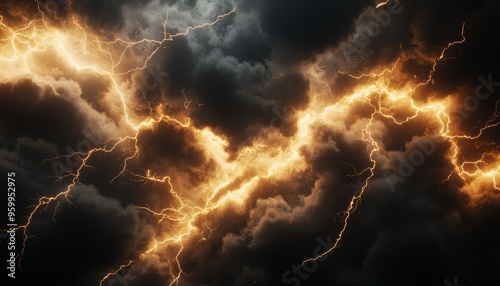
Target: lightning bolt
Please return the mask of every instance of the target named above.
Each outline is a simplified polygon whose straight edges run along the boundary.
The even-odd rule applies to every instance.
[[[101,280],[99,284],[99,286],[102,286],[105,280],[115,275],[122,270],[129,266],[133,263],[133,261],[129,261],[129,262],[120,266],[116,271],[112,272],[109,273],[104,276]]]
[[[134,206],[139,210],[152,215],[157,219],[159,227],[166,227],[168,231],[152,239],[146,250],[135,260],[131,260],[105,275],[100,281],[99,286],[120,271],[157,252],[164,251],[170,254],[168,259],[170,276],[169,285],[178,285],[185,273],[182,267],[181,256],[190,245],[190,239],[197,238],[197,244],[207,240],[218,226],[205,222],[202,227],[198,226],[199,221],[220,209],[230,206],[242,207],[261,181],[268,178],[285,179],[292,173],[307,170],[307,165],[300,150],[315,140],[311,130],[317,122],[343,121],[356,106],[363,105],[369,106],[371,114],[363,120],[364,126],[360,131],[360,140],[364,142],[370,163],[362,170],[352,175],[364,178],[362,186],[351,198],[347,207],[342,213],[342,225],[332,248],[316,257],[305,259],[302,264],[325,256],[337,248],[349,225],[350,218],[357,209],[378,168],[377,159],[382,150],[382,143],[375,132],[381,120],[388,120],[399,126],[420,118],[433,121],[440,127],[435,133],[451,142],[452,148],[449,158],[454,167],[452,174],[456,174],[470,187],[478,191],[489,181],[499,191],[500,168],[498,147],[482,154],[477,161],[465,161],[462,157],[462,140],[473,141],[479,139],[486,131],[498,126],[499,111],[497,102],[495,113],[487,123],[474,135],[454,133],[446,100],[420,103],[413,99],[414,92],[432,82],[439,62],[447,60],[446,53],[452,47],[465,42],[465,22],[462,27],[462,39],[449,43],[432,61],[432,68],[427,79],[419,83],[408,82],[405,86],[396,88],[389,84],[396,76],[401,59],[397,60],[391,67],[378,72],[359,75],[345,74],[359,82],[359,86],[351,93],[334,103],[325,103],[314,96],[310,105],[301,111],[297,111],[297,132],[290,138],[285,138],[277,132],[270,135],[282,144],[270,145],[264,139],[238,152],[236,159],[232,159],[226,150],[229,141],[208,128],[199,129],[191,125],[189,118],[176,118],[165,113],[163,105],[148,104],[149,115],[142,117],[134,114],[130,105],[130,94],[123,87],[126,76],[145,70],[150,62],[166,43],[187,35],[192,31],[212,26],[236,12],[237,7],[216,17],[213,21],[189,27],[180,32],[172,33],[168,32],[168,20],[158,14],[163,30],[162,37],[158,39],[143,38],[135,41],[119,38],[104,40],[80,23],[76,16],[72,16],[65,28],[51,26],[46,19],[38,1],[36,1],[42,17],[21,27],[10,27],[0,15],[0,61],[4,63],[8,70],[20,70],[12,75],[0,74],[0,79],[7,80],[14,78],[29,77],[46,86],[56,95],[63,96],[55,79],[37,70],[32,63],[35,55],[57,48],[61,59],[75,71],[88,71],[102,76],[109,80],[118,99],[125,126],[122,131],[127,135],[109,139],[90,151],[56,156],[50,161],[77,156],[81,162],[77,168],[62,175],[58,180],[71,179],[65,190],[52,197],[42,196],[32,208],[25,225],[19,227],[24,237],[19,263],[24,255],[29,237],[28,229],[38,213],[54,203],[58,206],[61,200],[71,204],[71,192],[80,182],[82,171],[91,167],[90,160],[99,154],[123,151],[120,171],[112,178],[111,182],[129,174],[138,183],[164,185],[166,190],[174,199],[168,207],[153,209],[148,206]],[[219,171],[217,177],[208,182],[191,196],[176,190],[169,174],[158,174],[147,168],[143,173],[129,170],[130,161],[139,157],[141,153],[139,138],[142,132],[153,129],[164,123],[190,130],[216,164]],[[148,47],[149,51],[142,57],[135,57],[133,50],[140,47]],[[191,103],[183,90],[186,110]],[[385,6],[387,2],[377,4],[377,8]],[[402,110],[408,115],[395,115]]]
[[[459,163],[461,149],[458,139],[473,140],[480,138],[485,131],[500,125],[499,118],[499,100],[496,104],[495,112],[489,121],[473,136],[460,134],[460,135],[453,134],[449,127],[452,121],[446,110],[447,104],[443,102],[431,102],[420,106],[412,99],[412,95],[418,88],[422,88],[433,81],[433,77],[437,69],[438,62],[446,60],[446,52],[453,46],[464,43],[466,39],[464,35],[465,23],[463,23],[461,32],[462,39],[449,43],[432,62],[432,69],[429,73],[428,79],[413,86],[407,86],[401,90],[390,89],[387,84],[400,61],[399,57],[393,66],[377,73],[362,74],[357,76],[350,74],[345,75],[357,80],[368,77],[372,82],[359,88],[357,93],[353,94],[346,100],[327,108],[333,108],[337,110],[344,110],[360,100],[372,106],[373,112],[366,128],[362,129],[362,140],[366,142],[366,146],[371,146],[369,157],[372,165],[361,172],[358,172],[354,175],[362,175],[365,171],[369,174],[359,192],[353,196],[347,208],[343,213],[342,227],[332,247],[315,257],[304,259],[301,264],[302,268],[308,262],[320,259],[328,255],[338,247],[348,226],[350,217],[357,208],[371,180],[374,176],[374,171],[378,164],[375,158],[376,153],[380,151],[380,147],[372,135],[371,130],[376,115],[392,120],[396,124],[401,125],[417,118],[420,114],[433,115],[434,119],[441,127],[437,135],[449,141],[452,145],[452,153],[449,157],[455,171],[445,180],[449,180],[453,173],[457,173],[467,185],[466,189],[472,185],[477,193],[486,180],[493,184],[494,189],[499,190],[500,168],[499,160],[500,156],[498,145],[493,151],[483,153],[480,159],[473,161],[465,161]],[[380,104],[384,101],[380,95],[389,95],[390,102],[395,102],[403,100],[409,103],[409,109],[414,112],[405,118],[399,120],[388,113],[391,108],[385,108]],[[372,103],[372,98],[367,94],[377,94],[376,104]],[[466,171],[466,166],[471,166],[474,171]],[[377,5],[377,8],[386,4],[389,1]]]

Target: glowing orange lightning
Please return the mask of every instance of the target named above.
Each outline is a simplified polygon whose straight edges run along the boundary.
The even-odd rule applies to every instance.
[[[397,60],[391,68],[386,68],[382,72],[348,76],[358,80],[368,78],[367,82],[359,84],[355,91],[336,102],[325,107],[316,96],[305,110],[297,112],[297,131],[292,138],[286,138],[277,132],[269,134],[280,144],[270,145],[265,139],[256,139],[255,144],[240,151],[233,161],[226,150],[228,141],[208,128],[199,129],[192,126],[188,117],[179,119],[165,114],[163,105],[149,106],[150,114],[145,118],[136,115],[131,111],[128,94],[121,79],[137,71],[144,70],[163,45],[194,30],[214,25],[235,12],[236,7],[227,13],[217,16],[214,21],[186,28],[183,32],[169,34],[166,21],[160,16],[164,36],[160,39],[143,39],[136,41],[124,39],[105,40],[87,30],[74,15],[68,23],[70,28],[57,28],[49,26],[37,1],[42,16],[41,20],[35,20],[22,27],[14,28],[4,23],[4,18],[0,16],[0,36],[1,62],[5,63],[6,73],[0,75],[0,80],[10,80],[14,78],[29,77],[48,87],[56,94],[61,96],[55,79],[39,71],[32,63],[34,55],[57,48],[64,62],[76,71],[90,71],[105,77],[112,85],[121,105],[121,114],[126,125],[123,131],[126,135],[108,140],[86,153],[77,153],[58,156],[52,160],[75,156],[81,159],[80,165],[73,171],[69,171],[58,179],[71,178],[71,182],[64,191],[52,197],[41,197],[33,208],[25,225],[18,228],[23,231],[24,241],[20,258],[24,255],[28,238],[28,229],[36,214],[54,202],[58,204],[63,198],[71,204],[71,191],[80,183],[79,179],[83,170],[90,167],[89,160],[98,154],[115,152],[121,147],[125,150],[121,171],[111,180],[113,181],[128,173],[137,181],[154,184],[165,184],[167,190],[174,199],[171,205],[160,210],[153,210],[147,206],[134,206],[158,219],[158,224],[167,225],[169,231],[153,238],[146,251],[141,254],[139,260],[157,251],[167,250],[173,253],[168,257],[170,278],[169,285],[178,285],[184,273],[180,260],[189,240],[195,237],[201,242],[208,239],[217,226],[204,225],[208,231],[208,236],[196,223],[206,216],[226,206],[242,206],[252,194],[261,180],[268,178],[285,179],[295,172],[306,170],[307,164],[299,151],[315,139],[311,131],[315,123],[336,121],[341,122],[356,105],[363,104],[370,107],[371,115],[362,120],[364,127],[359,129],[361,140],[365,142],[370,165],[363,170],[352,175],[365,177],[363,185],[352,197],[342,217],[342,226],[333,246],[317,257],[305,259],[302,264],[325,256],[337,248],[348,226],[350,218],[357,208],[374,176],[382,145],[375,131],[381,119],[391,120],[395,124],[402,125],[420,117],[431,118],[440,128],[437,134],[452,143],[452,153],[448,156],[456,172],[470,188],[479,189],[485,180],[493,184],[495,189],[499,190],[500,168],[498,148],[485,153],[476,161],[464,161],[461,157],[461,140],[475,140],[481,137],[485,131],[500,125],[498,103],[494,115],[475,135],[453,134],[446,100],[418,104],[412,97],[416,90],[431,83],[439,61],[446,60],[445,54],[453,46],[465,42],[465,22],[462,28],[462,39],[449,43],[433,61],[432,69],[426,81],[416,84],[409,83],[401,88],[391,88],[389,83],[397,70],[401,59]],[[217,166],[217,177],[210,180],[192,196],[187,195],[175,190],[171,177],[165,174],[159,175],[148,169],[142,174],[130,171],[128,163],[140,156],[139,137],[144,131],[153,129],[163,123],[167,123],[190,131]],[[130,57],[133,47],[152,46],[146,56],[140,58]],[[100,285],[123,269],[131,266],[135,261],[129,261],[104,276],[100,281]],[[396,117],[394,111],[404,111],[410,115]],[[190,104],[183,90],[186,110]],[[74,52],[73,47],[77,47],[80,52]],[[376,6],[387,5],[387,1]]]

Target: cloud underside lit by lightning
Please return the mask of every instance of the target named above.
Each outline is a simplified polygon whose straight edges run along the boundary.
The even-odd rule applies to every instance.
[[[79,76],[96,76],[109,88],[103,101],[107,108],[105,115],[93,115],[107,123],[104,133],[106,140],[85,152],[59,154],[44,161],[49,163],[75,157],[79,159],[79,165],[54,180],[66,183],[64,190],[54,195],[40,195],[31,207],[25,223],[19,229],[23,236],[22,250],[19,255],[19,268],[23,267],[23,257],[30,256],[31,226],[46,209],[53,209],[53,221],[57,224],[57,214],[61,204],[78,208],[72,194],[79,188],[92,185],[88,178],[93,169],[112,156],[119,158],[107,183],[118,186],[132,182],[143,186],[144,190],[160,189],[168,201],[155,203],[153,207],[147,204],[131,204],[132,209],[152,219],[155,229],[145,243],[144,251],[130,259],[126,258],[105,273],[96,284],[102,286],[120,271],[158,259],[166,266],[169,278],[165,285],[181,285],[190,274],[183,262],[201,244],[215,238],[211,235],[222,227],[216,219],[228,210],[237,214],[247,212],[255,204],[263,182],[287,181],[310,171],[310,155],[314,144],[322,134],[320,127],[336,131],[327,136],[334,150],[337,138],[331,138],[335,132],[342,133],[347,143],[358,146],[364,162],[343,162],[354,170],[348,177],[357,179],[356,189],[334,223],[338,229],[333,247],[315,257],[303,259],[302,265],[332,253],[349,230],[351,220],[371,186],[385,183],[384,171],[392,168],[393,153],[388,147],[390,129],[416,125],[425,127],[410,139],[440,138],[447,149],[443,154],[449,168],[447,177],[440,178],[444,184],[460,181],[461,187],[456,191],[467,195],[473,204],[479,204],[500,190],[500,162],[497,144],[488,141],[488,134],[498,132],[499,100],[495,103],[488,120],[468,129],[455,122],[452,115],[458,99],[454,94],[421,98],[436,81],[435,76],[441,64],[459,57],[460,46],[467,43],[468,23],[456,27],[456,39],[445,43],[430,59],[409,49],[401,51],[400,55],[386,66],[377,66],[361,73],[335,74],[335,79],[353,82],[353,87],[341,93],[330,89],[328,79],[318,60],[302,65],[300,70],[310,83],[308,104],[293,111],[292,135],[268,125],[255,135],[249,144],[233,150],[230,139],[219,129],[194,123],[189,113],[193,105],[188,91],[183,90],[179,101],[180,111],[172,112],[170,106],[156,99],[138,101],[136,77],[153,65],[155,57],[162,53],[168,53],[170,44],[195,32],[207,33],[239,13],[239,5],[171,33],[169,16],[154,12],[148,13],[159,24],[160,30],[157,37],[107,34],[89,27],[72,9],[72,2],[68,5],[64,22],[55,22],[41,7],[40,1],[36,1],[41,18],[20,23],[10,23],[6,17],[0,15],[0,61],[3,67],[0,77],[1,82],[32,80],[44,93],[63,98],[68,97]],[[201,183],[184,182],[181,175],[155,170],[156,165],[145,163],[148,156],[147,135],[166,128],[185,135],[200,152],[210,176],[202,176]],[[416,61],[427,67],[422,77],[407,73],[407,65]],[[375,5],[382,10],[388,2]]]

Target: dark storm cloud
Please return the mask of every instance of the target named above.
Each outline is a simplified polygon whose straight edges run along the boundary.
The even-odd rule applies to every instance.
[[[243,88],[254,86],[262,82],[262,78],[266,76],[266,70],[262,65],[258,64],[240,63],[237,59],[225,56],[214,50],[199,62],[200,67],[197,71],[197,90],[199,94],[199,101],[205,105],[194,114],[195,120],[219,129],[225,134],[245,136],[246,132],[242,134],[238,134],[241,128],[247,128],[259,121],[262,120],[262,116],[265,112],[263,103],[263,99],[256,98],[252,95],[247,93]]]
[[[195,187],[199,187],[200,183],[204,182],[209,178],[213,176],[216,170],[214,162],[207,156],[201,146],[197,145],[195,137],[191,130],[186,129],[167,123],[157,125],[155,130],[142,132],[139,138],[139,146],[141,150],[138,166],[152,170],[157,174],[171,174],[171,182],[174,186],[191,185]]]
[[[321,211],[315,208],[325,196],[322,188],[328,184],[325,180],[310,178],[308,173],[296,174],[301,184],[288,181],[272,182],[264,182],[256,191],[256,195],[243,215],[231,211],[217,212],[216,216],[219,226],[212,235],[216,239],[200,244],[186,261],[187,269],[192,269],[193,276],[186,279],[194,285],[200,282],[209,285],[237,285],[237,281],[255,279],[261,283],[280,284],[282,266],[296,261],[302,255],[306,255],[307,250],[296,248],[299,243],[308,240],[307,235],[321,223],[316,218]],[[294,197],[297,201],[285,201],[285,197]],[[324,216],[324,220],[328,220],[328,216]],[[334,213],[333,208],[328,211]]]
[[[439,84],[433,85],[426,89],[426,93],[433,92],[440,94],[446,94],[457,91],[462,85],[469,86],[475,86],[477,77],[485,73],[488,74],[496,70],[496,65],[492,63],[499,61],[498,55],[495,51],[499,48],[497,43],[491,40],[493,35],[498,34],[498,27],[495,23],[494,11],[498,11],[500,5],[495,1],[443,1],[432,5],[420,5],[413,7],[409,2],[408,6],[412,11],[416,20],[411,24],[410,28],[414,38],[409,44],[414,45],[417,53],[433,58],[440,54],[441,50],[450,42],[461,40],[460,31],[462,24],[465,23],[464,35],[466,42],[448,50],[445,56],[448,60],[440,61],[434,78]],[[423,76],[408,66],[408,72],[415,73],[418,77]],[[446,21],[441,20],[446,14]],[[421,62],[416,68],[421,69]]]
[[[471,222],[470,209],[465,207],[468,201],[467,196],[456,192],[462,182],[454,179],[445,184],[439,179],[448,167],[433,168],[444,163],[444,149],[433,155],[409,180],[397,188],[395,193],[379,188],[370,188],[359,210],[360,212],[370,214],[357,216],[351,221],[351,230],[347,234],[341,249],[337,252],[339,261],[335,268],[340,269],[335,281],[341,285],[363,285],[372,281],[386,285],[398,285],[402,280],[411,285],[442,285],[444,278],[451,280],[458,275],[463,285],[483,285],[496,281],[491,267],[492,261],[490,255],[478,260],[475,251],[470,249],[488,249],[491,254],[498,253],[495,246],[489,242],[491,237],[498,237],[498,232],[490,228],[471,235],[469,228],[477,228]],[[494,224],[496,214],[481,211],[473,217],[488,225]],[[353,249],[360,249],[358,253],[350,251]],[[411,281],[407,277],[412,277]]]
[[[309,59],[317,53],[321,52],[329,46],[338,44],[340,40],[347,36],[349,31],[353,26],[353,19],[361,12],[362,8],[372,4],[372,1],[356,1],[355,3],[343,1],[309,1],[295,0],[293,1],[246,1],[241,4],[243,10],[255,14],[264,35],[272,45],[274,50],[273,56],[279,61],[292,62]]]
[[[3,21],[8,23],[15,24],[20,24],[25,23],[31,20],[36,15],[38,11],[37,6],[35,1],[23,1],[5,0],[0,3],[0,10],[2,13]]]
[[[183,39],[176,40],[166,48],[164,62],[169,71],[169,76],[166,80],[167,97],[179,98],[183,89],[203,106],[199,108],[194,107],[192,114],[197,125],[210,126],[230,137],[232,145],[238,146],[254,136],[263,128],[268,128],[274,115],[271,110],[287,108],[292,115],[295,108],[302,107],[308,102],[308,83],[299,73],[292,70],[283,76],[272,76],[274,72],[283,73],[278,66],[285,64],[297,64],[332,45],[336,45],[343,37],[347,36],[354,23],[353,19],[369,1],[358,3],[354,6],[346,3],[328,2],[308,3],[301,1],[288,2],[282,7],[282,3],[263,1],[245,1],[240,4],[237,14],[221,21],[221,25],[228,28],[213,27],[219,33],[196,31],[189,37],[187,42]],[[189,45],[190,41],[197,44],[196,49]]]
[[[456,193],[461,183],[453,179],[446,185],[441,180],[451,168],[446,162],[445,156],[449,146],[445,144],[437,149],[407,182],[397,188],[396,193],[392,193],[387,186],[373,184],[349,224],[349,228],[338,250],[321,263],[317,271],[307,275],[300,285],[365,285],[373,283],[377,285],[400,285],[402,279],[408,285],[442,285],[445,276],[452,280],[458,273],[465,283],[494,281],[493,260],[496,252],[493,241],[498,235],[493,226],[496,218],[490,214],[481,213],[477,219],[490,226],[474,234],[469,229],[470,216],[466,207],[468,197]],[[244,277],[272,285],[281,285],[283,272],[298,264],[305,258],[311,256],[319,240],[332,242],[331,233],[338,233],[339,212],[343,210],[354,192],[361,186],[345,176],[352,174],[352,169],[344,168],[344,155],[353,162],[359,152],[357,146],[339,144],[334,150],[316,149],[314,156],[317,160],[329,157],[330,164],[324,164],[324,177],[317,179],[311,178],[312,174],[295,174],[295,180],[261,185],[262,191],[256,191],[256,195],[247,216],[237,218],[246,220],[245,225],[228,222],[228,216],[235,220],[234,215],[222,215],[219,220],[225,227],[215,230],[211,246],[201,245],[192,258],[196,263],[191,276],[192,281],[202,281],[208,285],[227,285]],[[460,249],[465,245],[474,249],[484,233],[488,235],[485,247],[479,247],[480,252],[488,251],[488,255],[475,266],[480,255],[471,250]],[[283,199],[289,196],[298,197],[302,198],[298,201]],[[481,277],[474,277],[471,273],[481,273]],[[416,146],[409,144],[407,153]]]
[[[30,234],[41,238],[29,240],[28,252],[24,259],[24,270],[28,273],[58,273],[54,275],[37,277],[37,281],[51,281],[56,285],[63,285],[69,283],[73,285],[88,285],[97,283],[100,278],[115,265],[123,263],[121,259],[130,259],[137,256],[138,252],[146,246],[142,242],[153,234],[153,229],[148,227],[147,219],[142,218],[138,210],[132,207],[124,207],[114,199],[102,197],[93,186],[79,186],[72,193],[73,205],[62,203],[56,212],[52,206],[33,223]],[[29,276],[20,275],[21,281],[28,281]],[[46,263],[38,264],[42,257]],[[52,221],[53,210],[55,221]]]
[[[162,83],[162,92],[169,102],[182,100],[182,89],[192,99],[202,106],[192,105],[192,116],[198,126],[209,126],[230,137],[233,146],[245,144],[263,128],[267,128],[275,115],[271,110],[287,108],[288,112],[285,116],[290,116],[296,108],[304,106],[308,100],[308,81],[301,78],[300,72],[291,70],[289,74],[272,76],[275,72],[280,72],[276,65],[297,63],[310,58],[330,45],[335,45],[347,35],[354,23],[352,20],[367,2],[355,6],[332,2],[307,3],[300,1],[288,3],[281,9],[280,3],[245,1],[240,6],[236,15],[223,19],[219,25],[213,28],[218,34],[210,30],[194,31],[187,41],[183,38],[176,39],[165,47],[165,53],[157,56],[162,70],[168,70],[169,75]],[[167,2],[172,7],[182,11],[182,3]],[[288,54],[290,58],[282,62],[282,56]]]
[[[18,186],[23,191],[17,195],[17,199],[19,206],[20,221],[24,221],[27,211],[23,208],[33,204],[33,199],[37,198],[40,192],[50,195],[54,194],[59,191],[64,187],[62,183],[54,184],[53,171],[48,165],[41,166],[42,160],[53,157],[56,146],[41,139],[34,140],[28,137],[23,136],[14,141],[5,137],[1,137],[0,142],[0,170],[7,172],[12,169],[19,181]]]
[[[122,166],[116,162],[123,162],[119,154],[111,154],[100,156],[95,168],[84,168],[81,173],[81,183],[71,192],[71,205],[63,198],[36,213],[27,235],[41,238],[28,240],[26,255],[23,261],[23,270],[32,275],[20,275],[19,279],[27,281],[36,275],[38,281],[51,281],[57,285],[71,284],[76,285],[88,285],[97,283],[105,273],[122,263],[125,256],[130,259],[147,246],[148,239],[155,230],[149,228],[150,223],[155,225],[156,221],[147,216],[140,214],[137,209],[130,207],[130,202],[150,204],[148,194],[137,191],[144,185],[135,181],[119,189],[124,192],[121,196],[115,185],[110,185],[110,180],[120,172]],[[17,82],[0,84],[1,114],[0,167],[1,173],[16,172],[16,211],[18,225],[25,224],[29,214],[37,203],[40,196],[53,196],[66,189],[72,177],[56,180],[63,174],[59,166],[66,165],[62,171],[75,172],[82,162],[74,157],[50,160],[58,155],[70,154],[77,151],[86,152],[93,147],[98,147],[104,144],[102,130],[92,128],[99,125],[105,130],[105,124],[92,115],[91,105],[78,99],[81,95],[71,83],[61,81],[58,90],[62,95],[53,95],[50,89],[42,89],[30,80],[24,80]],[[22,236],[19,230],[17,250],[22,248]],[[170,197],[160,197],[158,201],[168,201]],[[40,257],[46,262],[39,266]],[[100,187],[99,191],[92,186],[94,184]],[[56,271],[55,276],[46,274]],[[107,244],[99,243],[103,238]],[[89,163],[94,164],[94,157]]]
[[[272,116],[271,109],[285,106],[291,110],[304,106],[308,101],[309,82],[302,75],[292,72],[277,78],[269,78],[268,72],[262,65],[238,64],[235,59],[222,63],[216,58],[212,58],[219,63],[208,62],[206,67],[201,68],[197,76],[198,99],[205,105],[193,112],[193,118],[203,126],[208,125],[230,137],[233,144],[238,145],[258,134],[264,128],[268,128],[272,122]]]
[[[469,228],[467,198],[456,191],[463,185],[454,175],[446,185],[441,181],[453,170],[445,158],[450,145],[439,145],[433,155],[426,158],[424,165],[418,167],[413,175],[392,193],[383,178],[374,181],[353,220],[341,248],[301,285],[399,285],[403,283],[411,285],[442,285],[445,278],[452,281],[457,274],[466,285],[494,281],[494,271],[490,271],[492,254],[477,266],[473,265],[479,255],[470,250],[459,250],[464,244],[471,248],[486,233],[495,238],[499,234],[493,230],[495,218],[483,213],[479,216],[490,229],[476,234],[464,229]],[[355,178],[347,177],[353,171],[351,167],[340,162],[351,162],[361,169],[369,163],[366,155],[359,151],[365,144],[346,143],[342,133],[328,132],[326,127],[318,126],[317,140],[304,155],[312,158],[313,171],[339,177],[337,181],[319,187],[325,195],[317,202],[316,211],[302,215],[302,220],[310,223],[307,227],[291,218],[295,207],[293,187],[281,188],[279,183],[258,194],[266,194],[248,213],[246,227],[236,223],[233,231],[223,239],[224,245],[216,243],[203,253],[197,253],[195,257],[200,260],[198,271],[193,271],[192,279],[212,285],[226,285],[236,281],[254,280],[266,284],[282,284],[281,274],[293,264],[297,264],[314,250],[314,238],[338,232],[338,225],[331,222],[336,213],[346,206],[351,194],[360,187]],[[373,61],[366,62],[366,67],[382,65],[395,60],[401,51],[399,44],[403,43],[403,49],[416,49],[430,58],[435,57],[450,41],[459,40],[462,21],[468,22],[465,34],[469,39],[481,31],[472,28],[479,17],[483,23],[495,17],[483,17],[490,14],[492,2],[482,5],[469,2],[431,4],[427,3],[402,1],[405,9],[400,18],[394,17],[390,26],[371,42],[370,48],[374,50]],[[304,27],[282,31],[279,27],[294,27],[285,21],[262,21],[262,33],[266,38],[264,42],[276,49],[286,46],[294,54],[293,60],[301,60],[322,50],[328,45],[335,46],[335,39],[328,37],[298,43],[298,39],[316,35],[296,32],[307,28],[308,23],[300,22]],[[472,57],[480,54],[486,59],[496,53],[480,53],[482,45],[469,40],[465,44],[449,50],[451,57],[460,56],[443,62],[438,67],[454,66],[453,71],[443,72],[447,77],[437,74],[443,85],[463,80],[464,84],[475,84],[474,80],[480,72],[490,68],[476,65],[473,72],[467,70]],[[412,127],[388,129],[387,147],[405,157],[416,148],[413,135],[426,133],[418,124]],[[257,48],[255,59],[267,57],[282,64],[282,59]],[[420,35],[429,35],[414,47],[412,39]],[[482,250],[494,251],[494,244],[488,243]],[[277,96],[275,101],[287,103],[287,97]],[[491,24],[483,26],[490,32],[496,26]],[[288,13],[289,19],[301,19],[293,13]],[[225,88],[236,90],[235,84],[227,84]],[[240,59],[253,59],[248,54],[242,54]],[[466,56],[467,49],[478,51]],[[487,36],[483,40],[491,43],[491,38]],[[469,273],[481,273],[478,278]],[[311,188],[302,183],[301,188]],[[332,201],[337,201],[335,206],[330,205]],[[283,6],[282,13],[289,8]],[[241,39],[251,46],[248,40]]]

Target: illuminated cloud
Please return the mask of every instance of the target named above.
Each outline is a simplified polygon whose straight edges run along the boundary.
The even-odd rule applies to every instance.
[[[498,215],[500,176],[498,137],[500,81],[497,15],[500,5],[493,1],[314,1],[169,1],[85,1],[42,0],[29,2],[5,1],[0,4],[0,163],[1,173],[16,172],[18,279],[22,283],[32,278],[55,285],[325,285],[442,285],[458,276],[462,285],[494,285],[498,254]]]

